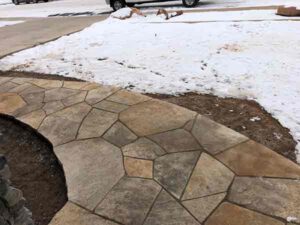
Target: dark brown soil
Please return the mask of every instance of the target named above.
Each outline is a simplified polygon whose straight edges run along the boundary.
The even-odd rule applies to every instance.
[[[0,154],[4,154],[7,158],[10,169],[12,173],[11,179],[12,185],[22,190],[27,202],[27,206],[32,212],[35,225],[47,225],[56,213],[58,211],[63,207],[67,200],[67,194],[64,175],[61,167],[55,155],[54,155],[52,146],[49,142],[34,131],[29,127],[9,117],[0,114]]]
[[[0,77],[4,77],[2,76],[9,77],[13,77],[36,78],[42,79],[55,80],[75,81],[83,81],[75,78],[65,77],[57,75],[42,74],[38,73],[21,72],[15,71],[0,71]]]
[[[254,101],[242,100],[230,98],[220,98],[215,96],[191,93],[180,96],[156,95],[151,95],[149,96],[173,103],[197,112],[210,118],[215,121],[220,123],[236,131],[241,133],[250,138],[274,150],[280,154],[296,162],[295,148],[296,144],[289,132],[287,128],[282,127],[282,125]],[[260,121],[250,121],[254,117],[259,117]]]

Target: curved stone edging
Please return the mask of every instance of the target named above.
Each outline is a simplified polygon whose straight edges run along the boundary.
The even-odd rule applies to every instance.
[[[294,217],[295,223],[300,223],[300,167],[271,150],[230,129],[193,112],[175,105],[113,87],[84,82],[61,81],[23,78],[0,78],[0,112],[11,115],[34,128],[53,144],[55,153],[63,166],[67,182],[69,202],[57,215],[50,224],[54,225],[63,224],[116,224],[135,225],[144,224],[148,225],[175,224],[218,224],[225,220],[230,224],[284,224],[288,217]]]

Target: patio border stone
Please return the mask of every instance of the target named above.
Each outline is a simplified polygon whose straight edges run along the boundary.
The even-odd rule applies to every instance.
[[[287,216],[295,217],[294,224],[300,224],[300,166],[279,155],[273,151],[222,125],[194,112],[178,106],[115,87],[86,82],[47,80],[41,79],[0,77],[0,113],[9,115],[30,126],[46,138],[53,146],[54,151],[63,167],[66,179],[69,201],[57,214],[49,225],[156,225],[192,225],[216,225],[223,219],[233,225],[239,225],[251,218],[253,223],[275,225],[288,224]]]

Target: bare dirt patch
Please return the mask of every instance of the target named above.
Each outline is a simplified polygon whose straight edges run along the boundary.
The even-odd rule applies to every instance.
[[[285,128],[275,119],[258,104],[254,101],[242,100],[231,98],[220,98],[215,96],[190,93],[180,96],[158,95],[148,95],[154,98],[160,99],[189,109],[197,112],[208,117],[213,120],[226,126],[270,148],[282,155],[296,162],[295,148],[296,144],[289,132],[288,128]]]
[[[33,219],[36,225],[47,225],[56,213],[63,207],[67,200],[67,193],[63,171],[56,157],[53,152],[51,144],[46,140],[26,125],[22,124],[14,119],[0,114],[0,154],[4,154],[6,157],[12,174],[11,179],[12,185],[23,191],[24,196],[27,200],[26,207],[30,209],[33,214]]]

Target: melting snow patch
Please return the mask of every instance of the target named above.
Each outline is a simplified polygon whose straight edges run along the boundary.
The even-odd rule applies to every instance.
[[[289,216],[287,218],[287,222],[294,222],[298,220],[298,218],[297,217]]]
[[[261,119],[261,118],[257,116],[255,117],[250,118],[250,121],[254,122],[262,120]]]

